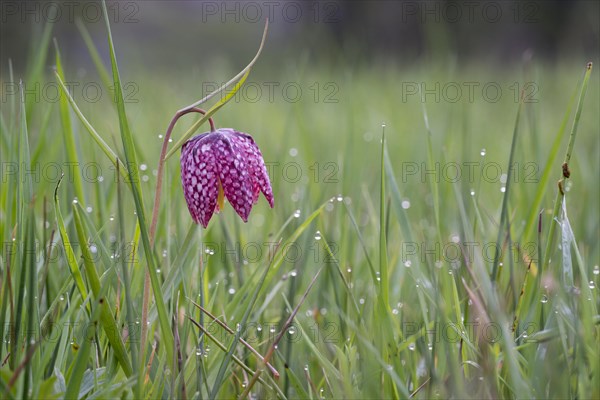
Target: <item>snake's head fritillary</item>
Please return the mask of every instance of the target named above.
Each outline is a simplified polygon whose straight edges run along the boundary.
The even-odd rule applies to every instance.
[[[251,136],[245,133],[239,132],[229,128],[222,128],[211,132],[204,133],[192,138],[182,146],[181,155],[181,176],[184,194],[190,214],[196,223],[200,223],[206,228],[214,212],[223,208],[223,202],[225,197],[245,223],[253,206],[257,201],[261,191],[264,195],[272,209],[274,202],[272,188],[261,152]]]

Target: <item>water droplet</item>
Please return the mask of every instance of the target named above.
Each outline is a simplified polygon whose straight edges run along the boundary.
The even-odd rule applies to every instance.
[[[291,270],[293,271],[289,271],[291,272],[289,273],[291,277],[296,277],[297,275],[297,271],[295,270]]]
[[[408,348],[410,351],[414,351],[416,347],[414,342],[413,342],[409,344],[408,347]]]
[[[506,183],[507,181],[507,175],[508,174],[504,173],[502,174],[501,174],[500,178],[500,182],[502,183]]]
[[[60,301],[64,301],[65,297],[64,299],[64,296],[61,295],[59,299]]]
[[[294,218],[299,218],[301,215],[301,211],[302,210],[298,209],[294,212],[294,215],[293,213]]]
[[[486,155],[486,149],[484,148],[482,148],[480,152],[480,154],[482,157]]]
[[[98,182],[103,182],[104,181],[104,177],[102,176],[98,176]]]
[[[298,150],[295,148],[290,148],[289,153],[291,157],[296,157],[298,154]]]
[[[157,274],[160,274],[161,273],[161,269],[157,268],[156,271]]]
[[[304,371],[308,371],[309,367],[308,369],[308,365],[305,365],[304,367]]]
[[[87,213],[91,213],[93,210],[91,206],[87,206],[89,207],[86,207],[86,211]]]
[[[475,191],[472,189],[471,188],[470,194],[471,196],[475,196]]]
[[[338,202],[342,202],[343,200],[343,196],[341,194],[338,194],[337,198],[336,196],[336,199]]]
[[[545,295],[542,295],[541,299],[541,303],[546,304],[548,302],[548,298],[547,295],[543,294]]]
[[[410,208],[411,204],[409,200],[406,200],[402,201],[401,205],[403,209],[407,209]]]
[[[274,333],[276,332],[276,328],[273,326],[271,326],[269,330],[270,333]]]
[[[443,264],[441,260],[437,260],[435,263],[435,267],[439,269],[440,268],[444,265]]]
[[[594,266],[593,270],[593,274],[595,275],[599,275],[600,273],[600,268],[597,264],[596,266]]]
[[[110,221],[114,221],[115,217],[114,219],[114,216],[110,216],[109,219]]]
[[[149,180],[149,176],[147,175],[143,175],[142,177],[142,181],[144,182],[148,182]]]
[[[594,281],[589,281],[589,288],[591,289],[595,289],[595,285]]]
[[[139,168],[140,168],[141,171],[146,171],[147,169],[147,165],[145,164],[141,164]]]
[[[364,298],[360,298],[359,301],[359,302],[361,305],[365,304],[365,299]]]
[[[290,335],[294,335],[296,331],[295,330],[293,327],[291,328],[289,328],[288,333]]]
[[[95,254],[97,253],[97,249],[96,245],[92,245],[94,244],[90,245],[90,249],[91,253]]]
[[[411,260],[407,260],[404,262],[404,266],[407,268],[410,268],[412,264]]]
[[[506,187],[504,186],[503,185],[500,189],[501,192],[504,193],[506,192]]]
[[[347,268],[347,273],[350,273],[348,274],[352,273],[352,269],[351,268]]]
[[[169,138],[168,142],[171,143],[173,142],[173,139],[171,138]]]
[[[202,350],[201,349],[197,349],[196,351],[196,355],[199,356],[203,355],[202,354]]]
[[[317,241],[322,239],[322,237],[320,231],[317,231],[315,234],[315,240],[317,240]]]
[[[236,291],[235,288],[229,288],[228,293],[231,295],[235,294]]]
[[[392,312],[394,315],[398,315],[399,314],[399,310],[395,308],[393,310],[392,308]]]
[[[397,308],[402,308],[404,304],[402,302],[398,302],[397,304]]]
[[[257,329],[258,332],[261,332],[263,328],[262,327],[261,325],[258,325],[256,329]]]
[[[72,202],[74,204],[78,204],[78,199],[76,198],[74,198]]]
[[[320,312],[322,315],[326,315],[328,311],[326,308],[322,308],[321,307]]]
[[[163,257],[167,257],[167,250],[165,250],[167,249],[163,250],[162,255]]]
[[[163,139],[164,136],[161,134],[159,134],[158,137],[159,139]]]

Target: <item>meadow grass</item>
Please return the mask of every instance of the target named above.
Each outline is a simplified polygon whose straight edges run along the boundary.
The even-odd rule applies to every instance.
[[[231,101],[214,116],[218,126],[229,126],[253,134],[267,162],[275,195],[273,211],[261,198],[245,225],[228,205],[205,230],[192,223],[182,195],[177,154],[166,162],[155,238],[150,231],[161,137],[175,111],[199,98],[185,76],[155,80],[151,70],[117,69],[127,55],[109,35],[110,53],[100,56],[84,27],[80,27],[101,83],[115,95],[95,104],[62,94],[59,102],[39,101],[22,93],[3,102],[0,139],[2,144],[0,331],[0,388],[3,398],[230,398],[234,397],[329,398],[599,398],[598,232],[598,102],[598,76],[583,60],[529,70],[487,71],[480,64],[440,71],[426,66],[401,67],[390,62],[373,69],[358,65],[343,70],[301,62],[262,72],[260,60],[252,72],[255,81],[319,82],[323,92],[306,94],[300,101]],[[479,98],[454,103],[417,94],[404,98],[401,89],[405,82],[463,82],[476,80],[500,82],[505,94],[495,103]],[[68,82],[74,68],[65,68],[48,26],[35,47],[24,82]],[[141,101],[129,102],[120,82],[141,81]],[[174,129],[174,145],[194,121],[188,115]],[[232,68],[205,79],[221,82],[237,73]],[[150,299],[147,317],[143,312],[146,274]],[[535,82],[539,91],[531,98],[524,82]],[[19,82],[9,61],[9,82]],[[563,162],[568,162],[570,178],[563,176]],[[331,87],[340,91],[324,101]],[[44,68],[55,64],[55,74]]]

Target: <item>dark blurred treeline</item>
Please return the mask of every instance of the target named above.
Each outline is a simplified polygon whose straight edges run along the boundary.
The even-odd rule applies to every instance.
[[[207,57],[226,57],[233,62],[244,62],[254,52],[266,17],[272,21],[266,58],[276,65],[277,60],[304,54],[307,59],[326,63],[335,59],[353,63],[392,59],[405,63],[415,63],[449,57],[467,61],[475,59],[504,63],[520,60],[523,54],[531,54],[550,62],[575,55],[595,60],[600,46],[600,10],[598,1],[407,1],[300,1],[296,0],[248,1],[122,1],[108,1],[108,12],[119,49],[127,53],[131,63],[139,62],[154,68],[183,66]],[[27,56],[48,20],[54,22],[53,31],[68,59],[84,63],[85,47],[75,24],[76,19],[82,21],[89,30],[101,50],[107,48],[100,1],[23,1],[1,0],[0,63],[4,74],[9,56],[18,70],[26,64]]]

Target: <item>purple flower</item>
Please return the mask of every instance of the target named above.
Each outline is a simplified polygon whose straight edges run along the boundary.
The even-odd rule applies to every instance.
[[[250,135],[227,128],[222,128],[211,132],[204,133],[192,138],[182,146],[181,155],[181,176],[184,193],[188,208],[193,219],[196,223],[200,223],[206,228],[214,212],[223,208],[224,196],[241,218],[246,223],[253,205],[258,201],[259,192],[263,193],[272,209],[274,202],[270,181],[261,152]]]

